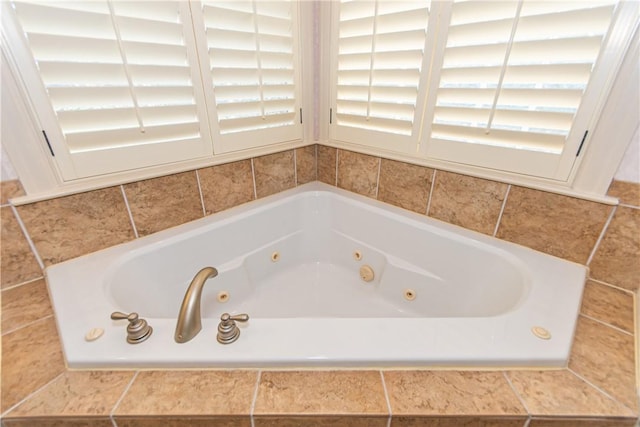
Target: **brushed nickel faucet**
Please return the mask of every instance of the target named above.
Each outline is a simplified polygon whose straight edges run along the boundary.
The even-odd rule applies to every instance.
[[[204,267],[194,277],[189,286],[184,297],[178,317],[174,338],[177,343],[184,343],[189,341],[195,337],[202,328],[201,321],[201,297],[203,286],[205,281],[218,275],[217,269],[212,267]]]

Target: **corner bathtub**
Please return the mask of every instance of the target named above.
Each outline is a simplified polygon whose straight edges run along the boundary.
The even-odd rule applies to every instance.
[[[483,367],[514,366],[559,367],[567,364],[586,273],[582,266],[419,215],[319,183],[312,183],[143,238],[49,267],[46,274],[65,354],[70,368],[310,367],[329,366],[337,367],[412,366]],[[205,266],[217,267],[219,275],[205,283],[202,298],[202,331],[189,343],[179,344],[174,341],[176,320],[185,291],[194,275]],[[133,345],[126,343],[126,320],[110,320],[112,311],[136,312],[155,329],[147,341]],[[227,346],[216,342],[217,325],[222,312],[249,314],[250,320],[242,325],[239,340]],[[104,334],[93,342],[84,338],[91,328],[103,328]],[[365,282],[358,272],[366,264],[374,273],[373,281]],[[540,326],[550,333],[550,339],[539,338],[531,330]],[[226,303],[217,301],[221,291],[229,294]]]

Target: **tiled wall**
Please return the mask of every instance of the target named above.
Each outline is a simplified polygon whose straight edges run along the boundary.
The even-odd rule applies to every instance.
[[[5,200],[20,190],[4,182],[2,188],[2,393],[1,414],[15,406],[4,425],[35,425],[33,417],[70,417],[71,425],[112,425],[108,418],[117,419],[117,425],[168,425],[147,415],[195,417],[185,425],[211,425],[245,425],[250,414],[257,425],[310,425],[308,415],[316,415],[313,425],[385,425],[390,412],[397,415],[392,425],[424,425],[424,417],[445,416],[432,425],[507,426],[587,426],[575,417],[606,416],[590,425],[632,425],[638,410],[635,388],[634,349],[634,295],[640,276],[640,185],[614,182],[609,194],[621,198],[621,205],[614,207],[323,146],[313,146],[247,160],[12,208]],[[285,372],[66,372],[41,267],[154,232],[316,179],[442,220],[588,265],[591,269],[568,370],[550,372],[519,371],[487,373],[375,371],[361,373]],[[449,424],[446,417],[463,414],[467,421]],[[498,416],[501,421],[477,421],[476,416]],[[30,240],[24,236],[21,220]],[[287,424],[280,417],[288,414]]]

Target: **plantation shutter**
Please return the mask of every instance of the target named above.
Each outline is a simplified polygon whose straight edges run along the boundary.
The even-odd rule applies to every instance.
[[[337,47],[337,54],[334,58],[334,64],[331,137],[338,140],[360,143],[396,151],[415,152],[418,140],[425,78],[426,45],[430,1],[354,1],[342,0],[335,18],[337,30],[334,34],[334,43]]]
[[[205,35],[199,40],[205,84],[212,96],[215,106],[212,127],[218,131],[214,141],[216,152],[228,152],[257,146],[303,138],[300,111],[299,64],[297,22],[297,4],[292,1],[249,1],[201,1],[201,15],[196,15],[204,32],[196,31],[196,35]]]
[[[211,155],[212,151],[201,88],[193,84],[200,81],[195,52],[188,8],[179,2],[112,1],[44,2],[13,2],[15,14],[24,35],[41,81],[40,90],[44,89],[52,107],[53,117],[39,111],[40,120],[58,158],[64,180],[74,179]],[[36,85],[27,83],[27,87],[33,92],[37,90]],[[44,99],[40,93],[31,99]]]
[[[583,99],[614,15],[615,1],[524,1],[514,2],[483,2],[480,8],[475,1],[457,1],[453,3],[435,103],[432,114],[431,138],[427,155],[435,158],[556,179],[566,179],[573,160],[562,170],[559,166],[562,155],[575,158],[578,146],[585,135],[587,120],[583,119],[580,127],[575,126]]]

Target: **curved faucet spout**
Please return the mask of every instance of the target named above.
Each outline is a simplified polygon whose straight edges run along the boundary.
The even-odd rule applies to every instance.
[[[218,275],[217,269],[210,267],[205,267],[196,274],[189,286],[184,297],[178,317],[174,338],[177,343],[184,343],[189,341],[197,335],[201,329],[201,313],[200,306],[202,290],[205,281]]]

